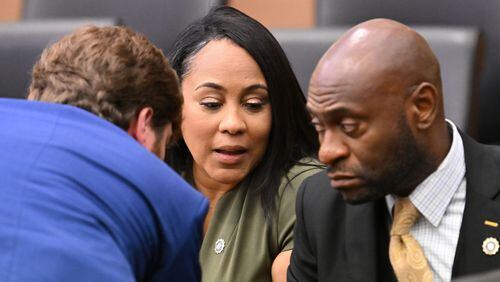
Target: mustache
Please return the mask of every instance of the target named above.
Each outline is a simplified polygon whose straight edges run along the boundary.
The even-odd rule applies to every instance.
[[[357,175],[360,176],[363,174],[362,171],[361,167],[357,166],[351,167],[349,167],[343,163],[336,163],[338,164],[328,165],[327,165],[326,169],[327,173],[335,173],[339,172],[347,174]]]

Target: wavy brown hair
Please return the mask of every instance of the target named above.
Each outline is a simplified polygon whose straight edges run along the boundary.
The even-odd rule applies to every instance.
[[[161,50],[153,45],[146,37],[125,27],[103,27],[89,26],[78,30],[66,36],[43,51],[41,57],[34,67],[32,74],[32,82],[29,88],[28,99],[72,105],[86,110],[98,116],[111,122],[125,130],[138,112],[145,107],[153,107],[153,127],[158,130],[170,122],[176,123],[179,119],[182,102],[177,77]]]

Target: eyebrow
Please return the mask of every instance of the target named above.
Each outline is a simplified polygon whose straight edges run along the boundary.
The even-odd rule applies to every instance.
[[[319,114],[321,115],[327,120],[333,120],[340,116],[350,116],[356,118],[361,118],[361,115],[350,109],[346,107],[340,106],[342,107],[339,107],[327,110]],[[311,108],[311,107],[307,106],[307,109],[311,115],[311,119],[318,118],[318,113]]]
[[[268,91],[268,89],[266,85],[260,84],[256,84],[249,86],[244,89],[244,92],[250,92],[255,90],[260,89],[267,91]]]
[[[218,90],[224,90],[225,88],[218,84],[211,82],[206,82],[196,87],[195,90],[197,90],[204,87],[212,88]]]
[[[197,90],[204,87],[213,88],[213,89],[221,91],[226,90],[224,87],[216,83],[210,82],[206,82],[196,87],[195,90]],[[254,84],[249,86],[245,88],[242,92],[245,93],[251,92],[255,90],[260,89],[267,91],[268,91],[268,89],[266,85],[258,83],[259,84]]]
[[[345,107],[338,107],[327,111],[326,114],[335,115],[344,115],[349,114],[347,115],[352,115],[356,114],[350,109]]]

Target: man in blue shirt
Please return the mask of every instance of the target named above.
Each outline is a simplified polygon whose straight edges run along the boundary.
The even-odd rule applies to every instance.
[[[207,208],[207,201],[162,162],[168,142],[180,114],[181,98],[176,77],[162,53],[145,38],[124,27],[88,27],[65,37],[46,50],[34,68],[28,99],[65,104],[60,105],[41,102],[0,99],[0,249],[0,281],[199,281],[198,253],[201,239],[201,229]]]

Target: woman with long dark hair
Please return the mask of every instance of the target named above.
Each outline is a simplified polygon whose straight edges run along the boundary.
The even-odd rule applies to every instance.
[[[181,128],[182,139],[169,152],[168,162],[210,200],[210,209],[205,222],[205,235],[200,256],[203,281],[284,281],[293,245],[293,228],[295,221],[295,198],[297,190],[303,180],[322,168],[314,159],[318,146],[316,132],[310,123],[303,94],[284,53],[276,40],[264,26],[236,9],[228,7],[219,7],[214,9],[205,17],[186,28],[177,39],[169,56],[172,65],[180,79],[184,101]]]

